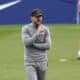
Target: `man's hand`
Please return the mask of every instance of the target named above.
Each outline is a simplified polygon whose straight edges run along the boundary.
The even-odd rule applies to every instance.
[[[39,33],[44,32],[43,28],[41,27],[43,26],[39,26],[37,32]]]
[[[45,41],[45,34],[44,30],[42,26],[38,26],[37,33],[38,33],[37,40],[36,38],[35,42],[40,43],[46,42]]]

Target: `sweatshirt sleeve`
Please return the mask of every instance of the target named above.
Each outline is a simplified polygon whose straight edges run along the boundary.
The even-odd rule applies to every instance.
[[[47,28],[47,33],[46,38],[45,40],[47,40],[43,43],[38,43],[34,42],[33,45],[37,48],[42,50],[46,50],[50,48],[51,46],[51,39],[49,30]]]
[[[29,46],[33,45],[33,41],[35,40],[37,35],[39,35],[37,33],[32,36],[32,37],[29,35],[28,26],[24,26],[22,29],[22,40],[25,46]]]

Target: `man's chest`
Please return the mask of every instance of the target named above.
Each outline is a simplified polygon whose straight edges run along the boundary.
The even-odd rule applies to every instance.
[[[44,29],[43,32],[39,33],[36,38],[36,42],[45,42],[46,37],[46,33]],[[37,34],[37,29],[30,28],[28,31],[30,36],[32,37],[33,35]]]
[[[28,31],[29,35],[32,36],[34,36],[32,35],[39,33],[37,31],[39,30],[34,28],[29,28]],[[46,36],[46,31],[44,29],[43,32],[40,32],[41,37],[42,36]]]

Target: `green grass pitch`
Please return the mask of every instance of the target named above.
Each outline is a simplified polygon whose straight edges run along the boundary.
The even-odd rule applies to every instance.
[[[80,80],[80,61],[77,60],[76,57],[77,52],[80,47],[80,25],[71,24],[65,25],[67,24],[59,25],[50,25],[52,24],[48,25],[51,33],[52,42],[52,46],[50,50],[48,52],[48,56],[49,62],[47,74],[47,80]],[[10,26],[6,25],[8,26],[0,26],[0,80],[26,80],[26,75],[24,69],[24,60],[23,45],[21,39],[21,31],[22,25],[8,25]],[[68,61],[62,62],[58,61],[63,58],[67,60]]]

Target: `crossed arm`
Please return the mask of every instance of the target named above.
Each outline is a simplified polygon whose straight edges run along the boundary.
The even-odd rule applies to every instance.
[[[49,49],[51,45],[51,40],[49,31],[47,31],[47,33],[46,38],[44,43],[36,43],[35,41],[36,39],[39,35],[39,33],[36,33],[31,37],[25,28],[23,26],[22,33],[22,39],[25,46],[29,46],[33,45],[34,47],[38,49],[45,50]]]

